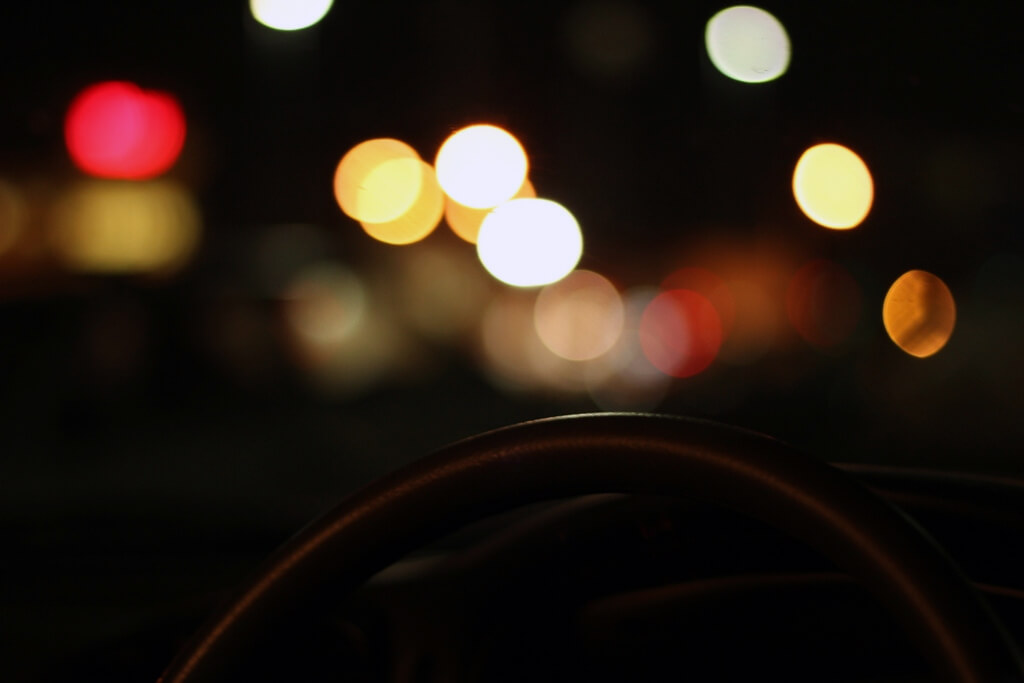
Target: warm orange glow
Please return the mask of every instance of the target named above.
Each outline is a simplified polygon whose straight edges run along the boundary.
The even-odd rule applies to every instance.
[[[88,272],[150,272],[171,270],[183,264],[192,253],[199,239],[200,217],[193,198],[186,189],[168,181],[135,182],[113,181],[88,181],[75,186],[59,201],[51,234],[54,247],[71,269]]]
[[[424,161],[416,160],[420,176],[416,183],[419,188],[419,193],[407,210],[395,219],[385,222],[361,222],[364,231],[375,239],[389,244],[400,245],[410,244],[421,240],[431,233],[441,221],[444,209],[444,198],[436,179],[434,169]],[[405,161],[389,162],[406,164]]]
[[[534,311],[534,321],[537,333],[543,343],[555,354],[568,360],[581,361],[593,359],[606,353],[614,346],[622,332],[624,323],[624,309],[621,297],[613,284],[601,275],[587,270],[576,270],[563,279],[542,289],[537,298]]]
[[[813,146],[805,151],[796,164],[792,182],[795,198],[802,211],[813,221],[825,227],[835,229],[849,229],[857,226],[865,219],[871,208],[873,200],[873,183],[870,172],[861,158],[849,148],[833,143],[826,143]]]
[[[334,193],[339,206],[346,215],[360,222],[383,223],[394,221],[410,210],[420,195],[423,176],[421,161],[415,150],[405,143],[394,139],[382,138],[362,142],[347,152],[337,166],[334,177]]]
[[[528,163],[526,153],[517,139],[508,132],[494,125],[480,124],[461,129],[450,136],[439,149],[435,164],[438,180],[444,192],[456,202],[472,208],[491,208],[508,201],[519,191],[527,177]]]
[[[23,231],[27,216],[27,207],[23,197],[16,187],[0,180],[0,256],[15,245]]]
[[[464,240],[472,244],[476,243],[480,228],[484,218],[494,209],[490,208],[477,209],[460,204],[446,196],[445,207],[445,220],[454,233]],[[536,198],[536,193],[534,187],[527,178],[513,198]]]
[[[886,330],[893,342],[908,354],[922,358],[930,356],[942,349],[951,337],[956,322],[956,306],[950,290],[942,280],[933,274],[920,270],[912,270],[899,277],[889,289],[883,304],[883,322]]]
[[[840,265],[826,260],[814,260],[804,265],[794,274],[787,292],[787,311],[790,322],[803,339],[819,349],[829,349],[838,346],[848,339],[858,324],[861,315],[862,301],[860,289],[850,273]]]
[[[722,341],[722,330],[720,318],[712,303],[705,296],[690,290],[670,290],[658,294],[648,305],[642,317],[639,333],[642,348],[649,361],[663,372],[674,377],[683,378],[695,375],[703,371],[713,362],[719,351]]]

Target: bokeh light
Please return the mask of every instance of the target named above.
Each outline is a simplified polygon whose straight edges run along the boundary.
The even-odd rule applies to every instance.
[[[476,244],[480,227],[484,219],[493,208],[478,209],[462,205],[447,196],[445,202],[445,220],[453,232],[464,240],[472,244]],[[512,198],[536,198],[536,191],[531,182],[527,179]]]
[[[720,318],[713,304],[704,296],[691,290],[670,290],[658,294],[647,306],[642,316],[639,334],[643,352],[653,365],[666,374],[678,378],[686,378],[702,372],[715,360],[722,343],[722,330]]]
[[[574,216],[562,205],[548,199],[524,198],[510,201],[493,210],[484,220],[478,236],[477,251],[481,262],[494,277],[507,284],[523,287],[542,286],[563,278],[575,268],[582,255],[582,233]]]
[[[813,221],[827,228],[836,229],[849,229],[857,226],[865,219],[871,209],[874,193],[872,177],[866,164],[855,152],[841,145],[833,143],[823,143],[811,147],[802,154],[795,167],[792,185],[795,198],[802,211]]]
[[[364,141],[355,146],[344,155],[336,168],[333,185],[335,197],[341,209],[345,214],[359,222],[384,223],[396,220],[410,210],[420,196],[423,179],[422,160],[412,147],[398,140],[385,138]]]
[[[694,291],[706,297],[714,306],[719,315],[722,327],[723,339],[728,338],[734,322],[736,311],[736,300],[728,284],[720,275],[705,267],[687,266],[675,270],[662,280],[661,290],[682,289]]]
[[[137,183],[93,180],[75,185],[59,200],[55,210],[51,236],[52,244],[69,268],[83,272],[116,273],[167,272],[184,264],[194,251],[200,236],[200,214],[193,197],[185,188],[166,180]]]
[[[528,161],[523,147],[515,137],[501,128],[487,124],[477,124],[458,130],[445,140],[438,151],[435,164],[438,180],[445,193],[458,203],[473,208],[492,208],[509,200],[519,191],[527,177]]]
[[[625,319],[623,331],[614,347],[595,362],[589,363],[585,373],[588,393],[596,405],[604,410],[650,410],[655,408],[667,394],[671,384],[671,377],[654,366],[647,358],[641,345],[639,332],[644,311],[659,292],[653,288],[635,288],[626,291],[623,296]]]
[[[366,306],[366,294],[361,281],[348,268],[328,262],[311,266],[303,270],[287,287],[283,295],[284,313],[291,329],[302,338],[320,347],[339,343],[352,335],[362,321]]]
[[[732,79],[747,83],[759,83],[774,80],[783,74],[789,65],[791,50],[789,38],[784,27],[774,16],[762,9],[750,6],[734,6],[718,12],[708,22],[705,33],[705,43],[708,55],[714,66],[723,74]]]
[[[883,302],[883,323],[888,334],[895,344],[908,354],[922,358],[933,355],[943,348],[951,337],[956,321],[956,306],[949,288],[939,277],[923,270],[911,270],[898,278],[889,289]]]
[[[431,233],[440,223],[444,212],[444,196],[437,182],[433,167],[421,160],[416,160],[420,178],[413,184],[418,185],[418,194],[405,212],[390,221],[382,222],[373,222],[361,221],[361,225],[366,233],[375,239],[389,244],[398,245],[410,244],[421,240]],[[409,160],[395,160],[378,167],[378,171],[385,169],[390,165],[399,164],[405,165]],[[403,170],[403,181],[408,181]]]
[[[290,31],[303,29],[312,26],[321,21],[333,5],[333,0],[250,0],[250,9],[254,18],[260,23],[270,28],[283,31]]]
[[[862,308],[862,296],[859,286],[847,269],[836,263],[818,258],[805,264],[793,275],[786,295],[787,314],[794,328],[803,339],[816,348],[825,350],[837,347],[850,337],[860,320]]]
[[[312,265],[297,274],[285,291],[281,299],[285,338],[292,358],[316,389],[328,394],[350,396],[366,390],[390,376],[398,376],[412,368],[418,360],[416,351],[400,328],[374,297],[374,290],[367,286],[361,277],[341,264],[326,262]]]
[[[568,360],[581,361],[593,359],[606,353],[615,345],[622,333],[624,322],[624,306],[618,290],[606,277],[588,270],[576,270],[561,280],[542,289],[538,295],[534,311],[534,321],[538,336],[553,353]]]
[[[84,172],[101,178],[135,179],[152,178],[165,172],[176,162],[183,148],[186,132],[185,117],[177,100],[169,94],[144,90],[129,82],[112,81],[92,85],[80,92],[70,104],[65,121],[65,139],[72,161]]]

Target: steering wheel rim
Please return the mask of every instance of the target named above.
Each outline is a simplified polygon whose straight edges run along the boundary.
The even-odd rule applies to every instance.
[[[351,592],[376,572],[419,546],[480,517],[538,501],[591,493],[625,493],[684,496],[729,507],[796,535],[864,584],[898,620],[938,674],[957,683],[1024,681],[1024,664],[1015,644],[982,597],[947,556],[914,522],[842,471],[767,436],[711,422],[668,416],[613,413],[578,415],[525,422],[462,440],[367,486],[312,523],[279,549],[225,607],[212,617],[172,662],[159,681],[163,683],[198,683],[215,680],[226,663],[262,625],[329,586],[337,593]]]

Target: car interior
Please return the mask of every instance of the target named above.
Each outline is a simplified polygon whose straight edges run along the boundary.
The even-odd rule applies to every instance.
[[[111,2],[6,6],[0,12],[0,511],[7,548],[0,555],[0,680],[26,683],[296,681],[419,683],[489,681],[651,681],[1024,682],[1024,315],[1024,96],[1019,16],[1001,2],[950,5],[783,2],[763,5],[573,0],[535,7],[515,2],[270,0],[158,3]]]

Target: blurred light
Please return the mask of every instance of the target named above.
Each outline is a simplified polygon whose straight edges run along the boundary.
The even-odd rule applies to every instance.
[[[579,395],[586,392],[585,373],[589,363],[567,360],[553,353],[541,340],[536,331],[534,320],[536,293],[529,290],[503,289],[490,302],[481,319],[481,341],[486,370],[491,382],[504,391],[553,393],[559,395]]]
[[[723,339],[728,338],[735,318],[736,308],[735,297],[726,281],[714,272],[706,268],[700,267],[682,267],[673,272],[662,281],[661,290],[682,289],[694,291],[706,297],[714,306],[719,315],[722,325]]]
[[[642,316],[639,335],[644,354],[653,365],[666,374],[680,379],[698,374],[710,365],[718,354],[722,341],[722,330],[720,318],[712,303],[705,296],[690,290],[670,290],[658,294],[647,306]]]
[[[362,283],[352,272],[342,266],[329,263],[323,263],[305,269],[289,284],[284,293],[284,313],[290,328],[301,338],[313,344],[323,346],[339,343],[351,335],[361,322],[365,312],[366,296]]]
[[[805,151],[797,162],[793,176],[793,190],[797,203],[808,218],[825,227],[835,229],[849,229],[857,226],[865,219],[870,210],[873,200],[873,184],[870,172],[861,158],[848,148],[834,143],[825,143],[813,146]]]
[[[575,268],[582,255],[582,233],[574,216],[560,204],[547,199],[523,198],[510,201],[493,210],[484,220],[478,236],[477,249],[478,255],[485,268],[497,279],[513,286],[528,287],[546,285],[563,278]]]
[[[167,181],[128,183],[120,181],[88,181],[76,185],[60,199],[56,208],[51,235],[54,247],[70,268],[84,272],[121,273],[166,271],[180,267],[191,255],[198,242],[200,231],[200,215],[194,200],[189,192],[177,184]]]
[[[607,353],[615,344],[622,333],[624,322],[624,309],[621,297],[614,285],[603,276],[587,270],[576,270],[561,280],[542,289],[537,298],[534,311],[534,321],[538,335],[544,344],[555,354],[568,360],[577,361],[589,360]]]
[[[184,115],[177,100],[167,93],[143,90],[132,83],[112,81],[92,85],[80,92],[70,104],[65,121],[65,135],[67,147],[72,160],[83,171],[96,177],[127,179],[146,179],[162,174],[174,164],[183,149],[186,130]]]
[[[763,275],[751,272],[750,279],[730,279],[728,283],[735,302],[735,319],[728,338],[724,342],[719,354],[720,360],[733,365],[746,365],[754,362],[764,356],[772,347],[784,322],[784,313],[782,309],[784,297],[784,288],[775,296],[775,290]]]
[[[788,317],[793,326],[803,339],[813,346],[822,349],[830,349],[840,345],[850,337],[859,322],[862,306],[862,298],[860,289],[851,274],[841,265],[825,260],[813,260],[804,265],[793,275],[786,297]]]
[[[336,200],[344,213],[357,221],[371,223],[384,223],[396,220],[410,210],[420,196],[423,179],[422,162],[415,150],[405,143],[394,139],[382,138],[365,141],[350,149],[339,162],[334,175],[334,192]]]
[[[260,23],[270,28],[283,31],[291,31],[307,28],[319,22],[327,13],[333,4],[333,0],[250,0],[250,9],[254,18]]]
[[[27,207],[24,197],[16,187],[0,179],[0,256],[12,248],[17,242],[24,229],[27,219]]]
[[[649,61],[654,49],[653,28],[651,20],[647,13],[637,5],[615,0],[600,0],[595,2],[586,2],[576,5],[571,11],[567,20],[568,44],[570,55],[580,67],[597,76],[612,78],[623,77],[635,72]]]
[[[415,183],[419,189],[417,196],[405,212],[392,220],[385,222],[374,222],[362,221],[361,225],[366,233],[375,239],[389,244],[398,245],[410,244],[421,240],[431,233],[441,221],[444,210],[444,196],[437,182],[433,167],[421,160],[416,160],[419,172],[419,178]],[[407,164],[410,160],[395,160],[378,167],[377,172],[395,164]]]
[[[708,22],[705,33],[705,43],[710,60],[719,71],[729,78],[746,83],[757,83],[771,81],[782,75],[788,67],[791,51],[789,38],[784,27],[773,15],[759,8],[750,6],[734,6],[718,12]]]
[[[543,345],[536,333],[533,321],[534,297],[530,292],[512,290],[503,292],[491,300],[481,320],[481,350],[490,379],[502,389],[516,391],[527,391],[542,388],[547,378],[537,371],[537,358],[543,353],[551,354]]]
[[[519,191],[527,177],[528,163],[525,151],[517,139],[506,131],[493,125],[480,124],[467,127],[455,132],[443,143],[438,152],[435,163],[438,180],[445,193],[458,203],[473,208],[488,208],[495,207],[510,199]]]
[[[940,278],[926,271],[912,270],[899,277],[890,288],[883,303],[883,322],[887,332],[894,343],[908,354],[922,358],[935,354],[947,343],[954,329],[956,318],[956,306],[950,290]]]
[[[472,244],[476,243],[482,221],[493,208],[477,209],[460,204],[449,197],[445,198],[445,218],[452,231],[464,240]],[[513,198],[536,198],[536,193],[534,187],[527,178]]]
[[[395,252],[400,258],[395,278],[397,285],[397,306],[405,321],[417,332],[426,337],[442,341],[450,341],[472,329],[478,323],[486,302],[492,294],[492,280],[484,273],[470,251],[452,246],[427,244],[413,250],[400,250]]]
[[[641,346],[639,332],[643,314],[651,300],[659,293],[656,289],[631,289],[623,295],[625,317],[624,330],[614,347],[606,354],[600,357],[600,363],[590,363],[585,374],[588,391],[595,404],[603,410],[649,410],[655,408],[665,396],[671,384],[671,378],[656,368],[646,357]]]
[[[371,291],[358,276],[339,264],[322,263],[300,273],[286,290],[282,303],[284,330],[292,357],[316,388],[330,394],[350,395],[366,389],[390,375],[400,375],[416,358],[415,348],[409,346],[400,328],[388,317],[386,308],[373,303]]]

